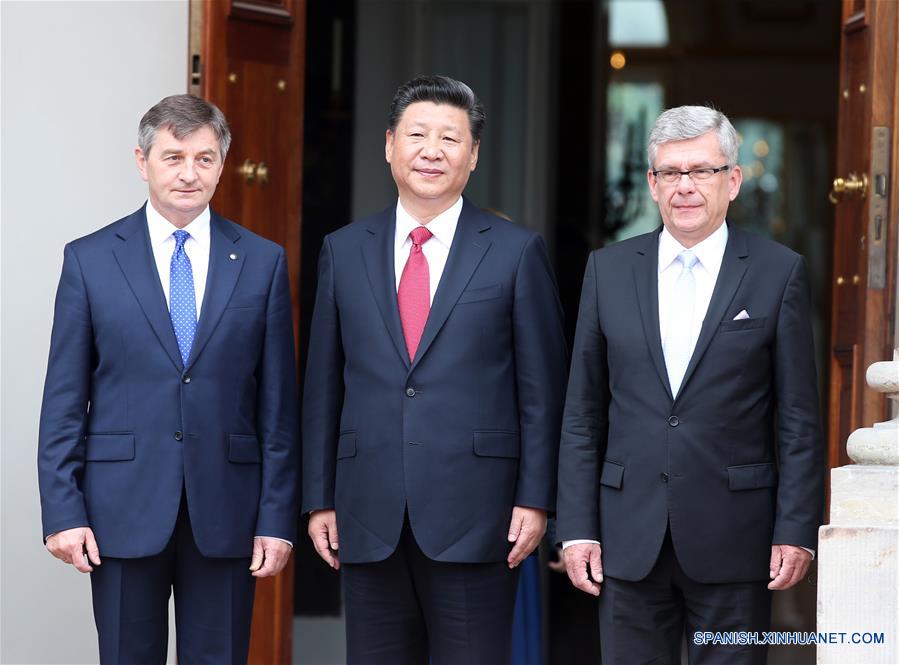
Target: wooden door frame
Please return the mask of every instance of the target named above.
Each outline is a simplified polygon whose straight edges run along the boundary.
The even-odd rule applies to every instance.
[[[275,233],[266,233],[264,228],[251,228],[285,247],[291,290],[295,347],[299,349],[302,164],[303,113],[306,0],[189,0],[188,90],[215,103],[228,115],[227,101],[235,99],[227,87],[233,83],[227,49],[235,47],[235,19],[254,19],[258,24],[281,25],[293,30],[291,47],[265,56],[285,59],[277,63],[298,74],[283,87],[283,108],[299,121],[299,135],[283,167],[288,175],[286,191],[286,220]],[[249,663],[292,663],[294,560],[292,555],[285,569],[276,577],[257,580],[249,658]],[[221,202],[223,195],[232,202],[240,180],[233,173],[242,156],[230,154],[215,198]],[[297,540],[305,538],[305,534],[297,533]],[[256,30],[251,23],[246,28]],[[238,217],[236,221],[246,223]]]
[[[887,418],[887,399],[866,387],[865,372],[870,364],[891,358],[896,339],[897,272],[899,223],[897,217],[899,190],[899,87],[896,80],[896,68],[899,63],[899,5],[892,0],[843,0],[838,133],[835,176],[845,177],[851,172],[866,174],[872,181],[872,127],[887,127],[890,132],[890,172],[882,241],[886,262],[883,286],[869,283],[869,258],[874,237],[871,202],[874,186],[869,187],[866,199],[844,198],[837,204],[835,217],[833,290],[832,302],[830,400],[828,436],[828,467],[850,464],[845,447],[848,432]],[[865,126],[861,136],[857,130],[860,123]],[[860,144],[864,152],[853,151]]]

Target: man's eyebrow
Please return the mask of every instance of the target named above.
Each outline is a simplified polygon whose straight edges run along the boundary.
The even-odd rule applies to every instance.
[[[179,155],[184,154],[184,150],[177,148],[167,148],[169,149],[162,150],[160,154],[162,156]],[[201,155],[208,155],[217,156],[218,153],[216,149],[212,148],[201,150],[196,154]]]
[[[712,166],[712,162],[706,161],[702,161],[689,164],[688,169],[681,169],[680,166],[664,164],[662,165],[656,166],[654,170],[661,171],[672,171],[693,170],[707,168],[717,168]]]
[[[429,129],[433,127],[441,131],[453,131],[457,132],[460,131],[460,127],[454,124],[438,125],[432,125],[423,121],[414,121],[409,123],[408,128],[409,130],[414,129]]]

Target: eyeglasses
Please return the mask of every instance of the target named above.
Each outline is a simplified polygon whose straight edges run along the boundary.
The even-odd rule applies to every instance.
[[[672,184],[680,181],[681,177],[685,175],[695,182],[707,181],[719,172],[730,170],[730,165],[725,165],[717,168],[702,168],[685,171],[673,170],[654,170],[651,172],[654,177],[668,184]]]

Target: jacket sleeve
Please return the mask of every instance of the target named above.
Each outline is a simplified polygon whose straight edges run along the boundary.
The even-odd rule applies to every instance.
[[[262,486],[255,535],[270,536],[292,541],[295,537],[297,517],[297,488],[299,479],[298,402],[296,382],[296,362],[289,281],[284,250],[280,249],[267,302],[265,334],[261,359],[257,375],[257,427],[262,453]]]
[[[558,542],[579,539],[599,540],[599,476],[605,455],[608,433],[608,412],[610,399],[606,342],[601,329],[598,306],[597,252],[592,252],[587,264],[582,290],[561,432],[556,538]]]
[[[51,534],[71,528],[89,526],[81,484],[85,461],[85,433],[93,358],[93,334],[90,306],[80,264],[72,245],[67,245],[64,252],[63,268],[57,291],[49,356],[40,420],[38,448],[38,474],[42,513],[42,528],[44,539]]]
[[[814,549],[817,542],[817,531],[823,518],[825,467],[823,438],[820,421],[813,337],[811,326],[809,286],[804,258],[797,257],[783,294],[777,321],[774,365],[777,414],[777,429],[779,476],[773,544],[796,545]]]
[[[534,235],[526,244],[519,262],[514,289],[513,316],[513,337],[521,448],[515,500],[516,505],[542,509],[551,513],[555,511],[556,476],[558,456],[558,437],[566,372],[567,352],[563,329],[563,316],[556,285],[544,242],[539,235]]]
[[[326,236],[320,253],[317,290],[310,332],[302,412],[303,448],[303,495],[302,512],[333,508],[336,467],[336,454],[340,415],[344,392],[343,376],[344,356],[341,339],[339,314],[335,294],[333,263],[330,241]]]

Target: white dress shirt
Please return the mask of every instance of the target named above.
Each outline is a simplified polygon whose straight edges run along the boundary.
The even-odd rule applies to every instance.
[[[454,204],[431,220],[426,226],[433,236],[421,245],[428,264],[429,272],[430,301],[433,305],[433,300],[447,260],[463,205],[461,196]],[[412,247],[410,232],[421,224],[406,211],[398,199],[396,211],[395,250],[395,277],[397,290]]]
[[[692,270],[696,286],[691,334],[691,352],[695,347],[712,295],[721,265],[728,237],[728,226],[724,223],[709,236],[689,249],[698,259]],[[677,281],[683,266],[677,259],[679,254],[688,249],[680,244],[669,232],[667,228],[663,228],[659,238],[658,263],[658,292],[660,337],[664,344],[671,319],[671,308]]]
[[[203,211],[183,229],[190,234],[184,245],[185,252],[190,260],[196,299],[196,312],[199,319],[206,287],[210,252],[210,209],[208,205]],[[171,261],[176,245],[174,233],[178,228],[161,215],[148,200],[146,211],[150,242],[160,280],[167,303],[170,309],[170,279]]]

